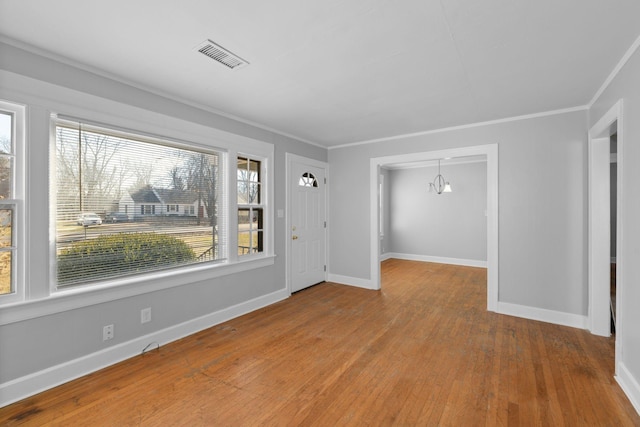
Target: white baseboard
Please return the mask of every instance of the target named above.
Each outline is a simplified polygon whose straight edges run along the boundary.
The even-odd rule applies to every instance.
[[[240,316],[277,302],[289,298],[287,289],[283,289],[206,315],[105,349],[25,376],[0,384],[0,407],[4,406],[109,366],[129,358],[139,355],[144,348],[151,343],[157,343],[163,345]]]
[[[624,363],[620,363],[618,367],[618,373],[615,378],[622,389],[627,396],[637,412],[640,414],[640,385],[637,379],[632,376],[632,375],[626,367]]]
[[[374,288],[372,284],[370,279],[365,279],[352,277],[333,274],[328,274],[328,281],[341,284],[373,290]]]
[[[388,258],[393,258],[405,260],[429,262],[445,264],[457,265],[475,267],[487,268],[487,261],[479,260],[474,260],[453,258],[432,256],[400,253],[391,252],[384,255]]]
[[[509,303],[503,302],[498,302],[497,307],[497,313],[534,320],[582,329],[587,329],[588,321],[587,316],[573,314],[545,309]]]
[[[381,254],[379,258],[380,262],[393,258],[392,254],[388,252],[387,253]]]

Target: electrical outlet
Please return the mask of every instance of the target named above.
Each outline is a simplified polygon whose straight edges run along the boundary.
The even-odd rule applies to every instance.
[[[111,324],[103,327],[103,341],[105,341],[110,340],[114,338],[114,326],[115,325]]]
[[[151,308],[146,308],[141,310],[141,322],[142,324],[147,323],[151,321]]]

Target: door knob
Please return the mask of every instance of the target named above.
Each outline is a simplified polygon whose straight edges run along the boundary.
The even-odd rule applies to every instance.
[[[297,240],[298,238],[298,236],[294,235],[292,236],[292,240]]]

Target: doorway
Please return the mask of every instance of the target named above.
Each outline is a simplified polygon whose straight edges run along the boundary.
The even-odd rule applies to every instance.
[[[386,165],[403,163],[438,160],[438,159],[486,155],[487,162],[487,298],[487,311],[498,311],[498,164],[498,148],[497,144],[486,145],[407,154],[375,158],[370,159],[370,245],[371,289],[381,289],[380,274],[380,237],[379,233],[380,215],[380,188],[379,183],[380,169]]]
[[[621,352],[621,332],[624,327],[620,301],[624,298],[624,282],[623,271],[624,256],[622,243],[623,235],[623,222],[620,208],[624,195],[621,178],[624,165],[624,148],[622,119],[623,107],[621,99],[589,130],[589,167],[588,171],[589,205],[589,227],[588,232],[589,242],[588,259],[589,281],[589,308],[588,319],[590,331],[595,335],[610,336],[613,314],[616,318],[615,365],[617,375]],[[616,157],[615,188],[611,187],[611,158],[612,138],[615,134]],[[612,299],[612,256],[615,252],[615,304]],[[615,200],[615,218],[612,218],[611,200]]]
[[[327,164],[322,162],[287,153],[287,258],[287,281],[290,294],[326,280],[327,271],[326,264],[326,186]]]
[[[611,333],[615,334],[616,328],[617,314],[616,310],[617,302],[616,282],[617,264],[616,254],[617,216],[617,130],[610,138],[610,231],[610,254],[611,258],[610,265],[610,301],[611,323]]]

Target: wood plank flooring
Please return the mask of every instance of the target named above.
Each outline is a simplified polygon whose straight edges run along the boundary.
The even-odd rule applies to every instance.
[[[412,425],[467,426],[640,426],[640,418],[613,378],[614,339],[594,336],[585,331],[486,312],[486,273],[484,269],[388,259],[382,264],[383,291],[377,292],[330,283],[321,284],[293,295],[290,299],[233,320],[1,409],[0,425],[107,426],[359,426]]]

